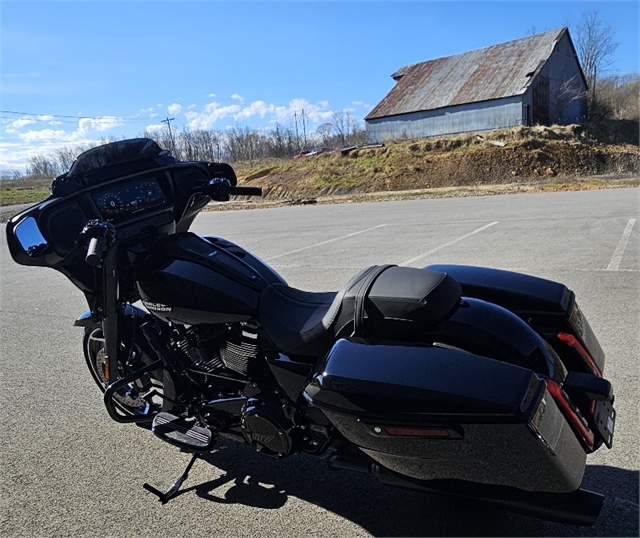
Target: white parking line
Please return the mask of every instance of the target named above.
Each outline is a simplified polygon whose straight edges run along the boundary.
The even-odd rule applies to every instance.
[[[399,265],[409,265],[440,250],[457,243],[486,229],[499,223],[499,221],[494,221],[471,232],[451,241],[437,247],[419,255],[410,259],[404,261]]]
[[[265,261],[269,261],[306,250],[348,238],[364,233],[386,226],[386,224],[382,224],[377,226],[342,236],[317,243],[310,245],[274,256],[264,259]]]
[[[607,268],[608,271],[618,271],[623,256],[636,219],[630,219],[627,224],[624,231],[622,236],[616,248],[609,264]]]

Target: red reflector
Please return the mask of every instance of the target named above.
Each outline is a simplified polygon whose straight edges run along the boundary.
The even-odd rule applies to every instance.
[[[575,350],[581,357],[586,364],[597,377],[602,377],[602,372],[595,361],[581,343],[572,335],[568,333],[561,332],[557,334],[557,338],[567,345]]]
[[[454,430],[443,428],[426,428],[404,427],[399,427],[385,426],[384,429],[389,435],[396,436],[406,436],[445,439],[454,438],[458,439],[462,436]]]
[[[580,434],[586,443],[590,448],[594,448],[594,435],[587,425],[585,425],[566,395],[557,383],[551,380],[546,380],[547,388],[554,400],[558,405],[565,416]]]

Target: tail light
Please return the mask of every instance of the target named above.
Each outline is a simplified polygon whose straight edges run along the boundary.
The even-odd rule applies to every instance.
[[[602,377],[602,373],[596,362],[584,346],[573,335],[563,332],[557,333],[557,338],[565,344],[574,349],[581,358],[585,365],[591,370],[593,374],[599,377]]]
[[[590,451],[593,450],[595,442],[595,436],[583,415],[571,401],[568,396],[557,383],[551,380],[546,380],[547,389],[562,412],[564,416]]]

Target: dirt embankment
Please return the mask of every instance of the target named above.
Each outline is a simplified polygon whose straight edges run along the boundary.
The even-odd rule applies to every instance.
[[[254,164],[240,163],[235,166],[241,184],[262,186],[267,200],[304,199],[344,195],[390,194],[400,191],[440,191],[477,189],[485,192],[488,186],[525,186],[539,185],[546,188],[580,182],[587,188],[606,188],[607,180],[637,185],[640,172],[640,152],[637,145],[597,143],[585,137],[579,126],[546,128],[521,128],[457,138],[394,143],[379,148],[355,149],[345,154],[339,151],[293,160],[276,160]],[[592,187],[585,185],[584,179],[595,177]]]

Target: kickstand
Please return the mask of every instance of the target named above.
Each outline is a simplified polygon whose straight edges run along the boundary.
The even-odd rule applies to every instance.
[[[162,504],[166,504],[170,500],[177,495],[180,488],[183,483],[188,477],[189,472],[195,462],[201,455],[198,453],[194,453],[191,459],[182,473],[170,489],[165,493],[163,493],[149,484],[147,483],[143,484],[143,488],[157,496]]]

